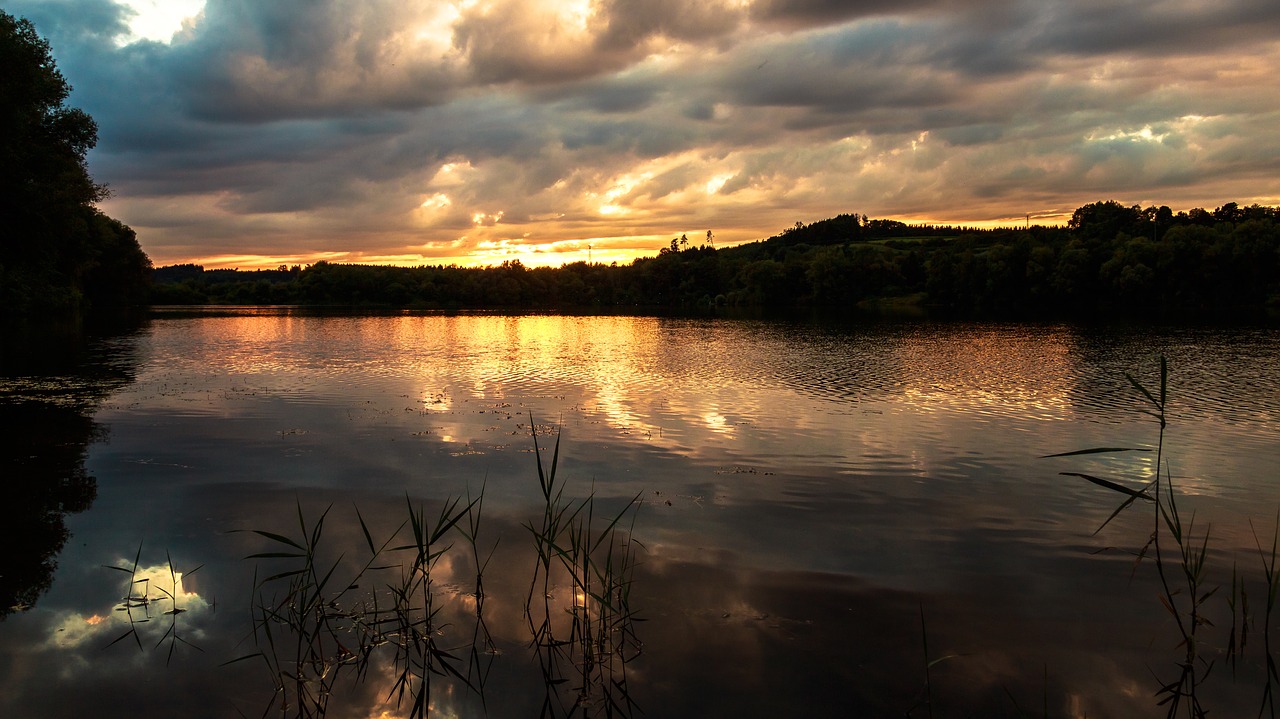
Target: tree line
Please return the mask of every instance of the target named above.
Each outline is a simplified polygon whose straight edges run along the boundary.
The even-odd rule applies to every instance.
[[[528,268],[516,260],[483,269],[451,266],[390,267],[321,263],[259,271],[207,270],[193,264],[157,268],[151,300],[164,304],[289,304],[402,307],[428,309],[583,309],[646,308],[684,311],[719,308],[850,310],[890,299],[968,314],[1011,316],[1054,316],[1104,314],[1251,315],[1280,309],[1280,208],[1228,203],[1212,211],[1201,209],[1175,213],[1167,207],[1126,206],[1109,199],[1077,208],[1067,226],[982,230],[903,223],[850,214],[790,228],[766,240],[724,249],[701,243],[678,237],[656,255],[624,264],[571,263],[558,268]]]

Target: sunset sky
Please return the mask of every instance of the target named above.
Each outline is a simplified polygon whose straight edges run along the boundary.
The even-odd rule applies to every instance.
[[[247,267],[330,261],[408,264],[489,264],[515,258],[533,266],[585,260],[609,262],[652,253],[681,233],[701,242],[711,229],[718,247],[767,237],[789,226],[851,212],[906,221],[977,225],[1061,222],[1081,204],[1102,199],[1176,209],[1280,201],[1280,1],[1256,0],[221,0],[0,0],[4,11],[33,20],[74,89],[70,102],[94,115],[101,133],[89,170],[115,193],[102,209],[133,227],[156,266],[180,262]]]

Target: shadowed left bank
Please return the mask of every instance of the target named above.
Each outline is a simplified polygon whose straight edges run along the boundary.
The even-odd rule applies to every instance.
[[[0,85],[0,214],[0,316],[95,313],[143,304],[146,300],[151,264],[131,228],[102,213],[94,204],[108,196],[107,186],[95,183],[87,170],[86,154],[97,143],[97,125],[87,113],[64,104],[72,88],[57,68],[48,42],[40,37],[32,23],[0,11],[0,66],[5,68]]]
[[[107,440],[107,429],[93,418],[105,399],[134,381],[136,363],[129,337],[141,329],[136,323],[98,324],[90,332],[79,319],[45,320],[41,322],[11,323],[0,332],[0,436],[0,542],[9,550],[0,565],[0,623],[9,615],[32,608],[53,583],[58,556],[71,536],[66,517],[89,510],[97,496],[97,482],[85,465],[90,445]]]

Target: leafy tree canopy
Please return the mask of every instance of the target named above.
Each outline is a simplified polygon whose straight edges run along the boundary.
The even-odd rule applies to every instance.
[[[87,113],[64,105],[72,88],[57,68],[48,42],[39,36],[31,22],[0,11],[0,156],[0,290],[0,313],[19,314],[42,310],[78,310],[87,307],[134,302],[144,296],[150,261],[139,247],[132,230],[100,213],[92,204],[106,197],[106,188],[94,182],[86,167],[86,154],[97,142],[97,125]]]

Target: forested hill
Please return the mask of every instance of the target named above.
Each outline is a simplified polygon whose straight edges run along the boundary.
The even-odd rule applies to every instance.
[[[1098,314],[1130,316],[1253,316],[1280,311],[1280,208],[1226,204],[1216,209],[1174,213],[1167,207],[1138,207],[1103,200],[1078,208],[1067,226],[986,230],[912,225],[848,214],[806,225],[800,223],[768,239],[721,250],[680,236],[656,255],[625,265],[574,263],[558,268],[526,268],[517,261],[490,268],[429,266],[410,268],[330,264],[262,271],[208,270],[190,264],[156,269],[153,301],[158,304],[271,303],[458,309],[603,309],[633,307],[687,310],[718,307],[851,309],[888,300],[986,316],[1049,317]]]

